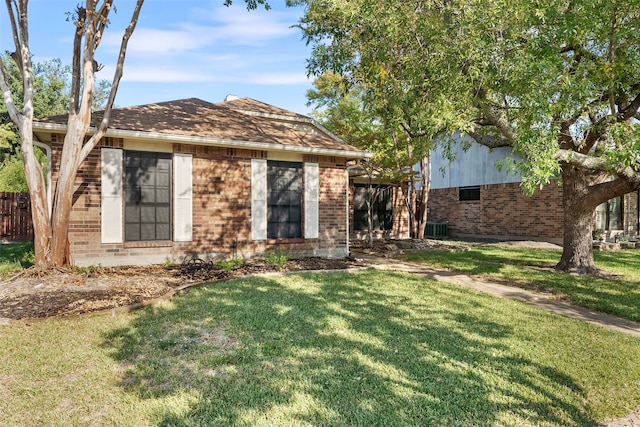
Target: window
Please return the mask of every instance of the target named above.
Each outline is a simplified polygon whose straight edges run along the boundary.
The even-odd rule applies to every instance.
[[[302,163],[278,161],[267,161],[267,238],[271,239],[294,238],[302,238],[302,232],[303,175]]]
[[[475,201],[480,200],[480,187],[467,187],[465,188],[460,188],[459,191],[459,201]]]
[[[125,241],[132,241],[171,240],[171,167],[172,159],[170,153],[162,153],[131,151],[125,151],[124,155],[125,222]]]
[[[616,197],[598,206],[595,212],[595,229],[606,230],[619,230],[623,229],[622,216],[622,197]]]
[[[392,230],[392,187],[377,187],[360,184],[356,184],[354,188],[354,197],[353,201],[354,207],[354,222],[353,226],[355,231],[364,231],[368,230],[368,213],[367,201],[372,199],[372,230]]]

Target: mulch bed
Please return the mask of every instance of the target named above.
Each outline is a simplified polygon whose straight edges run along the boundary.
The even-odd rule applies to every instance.
[[[0,283],[0,319],[30,319],[83,314],[139,304],[165,296],[187,285],[271,272],[314,271],[339,270],[364,267],[369,264],[355,258],[333,259],[314,257],[287,260],[283,265],[268,263],[262,258],[250,259],[230,270],[215,268],[213,263],[194,257],[185,260],[181,265],[167,266],[156,265],[140,267],[101,267],[81,269],[53,269],[43,272],[32,268],[20,272]],[[356,254],[387,257],[411,250],[462,250],[466,249],[447,242],[429,239],[419,240],[386,240],[376,240],[372,246],[363,241],[351,241],[351,250]]]
[[[337,259],[316,258],[289,259],[284,265],[269,264],[260,259],[248,260],[243,264],[230,270],[215,268],[212,263],[196,259],[191,259],[181,265],[170,266],[120,267],[102,267],[86,269],[54,269],[44,272],[38,272],[34,269],[25,270],[0,283],[0,318],[17,319],[29,319],[82,314],[138,304],[164,296],[186,285],[272,272],[285,272],[315,270],[336,270],[363,267],[364,263],[353,258]]]

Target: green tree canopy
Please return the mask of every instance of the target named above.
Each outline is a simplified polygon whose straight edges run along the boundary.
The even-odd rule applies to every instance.
[[[326,128],[350,144],[371,152],[373,157],[370,161],[378,171],[386,175],[390,174],[394,167],[394,159],[388,155],[391,145],[390,131],[382,124],[381,119],[368,109],[363,100],[364,93],[361,87],[357,85],[348,85],[340,75],[330,72],[319,76],[314,82],[314,88],[307,91],[307,105],[315,107],[310,114]],[[410,168],[415,162],[407,164]]]
[[[399,111],[399,117],[387,109],[388,105],[380,102],[376,103],[366,102],[367,94],[362,85],[356,82],[350,82],[341,75],[331,72],[325,72],[314,81],[314,89],[307,91],[308,105],[315,105],[312,115],[326,127],[349,143],[371,152],[372,158],[360,164],[371,181],[401,184],[405,203],[408,209],[411,236],[423,236],[426,223],[426,207],[428,190],[430,182],[429,162],[427,161],[432,143],[432,139],[410,134],[411,130],[405,125],[411,121],[401,121],[405,117],[405,111]],[[420,166],[419,173],[415,169],[416,164]]]
[[[33,104],[35,117],[43,117],[66,114],[69,108],[69,101],[71,70],[70,66],[63,66],[60,59],[54,59],[49,61],[37,62],[33,64],[34,84],[34,91]],[[9,116],[4,100],[0,98],[0,191],[17,192],[28,192],[24,169],[18,150],[20,139],[15,126]],[[23,88],[20,72],[10,55],[6,54],[2,59],[7,72],[9,85],[17,96],[15,97],[18,108],[22,108]],[[104,79],[97,83],[93,98],[93,109],[98,110],[104,108],[110,89],[110,83]],[[46,157],[37,154],[41,163],[46,162]]]
[[[492,147],[508,146],[523,157],[516,165],[524,174],[523,187],[529,192],[557,177],[561,178],[564,194],[564,253],[558,267],[565,270],[594,271],[591,243],[592,214],[597,204],[640,187],[640,175],[637,160],[640,156],[640,138],[634,119],[640,106],[640,6],[639,0],[590,1],[528,0],[458,0],[369,2],[365,0],[311,0],[301,25],[314,50],[308,67],[313,74],[331,70],[363,85],[368,104],[385,106],[412,135],[452,134],[456,130],[464,131],[479,143]]]

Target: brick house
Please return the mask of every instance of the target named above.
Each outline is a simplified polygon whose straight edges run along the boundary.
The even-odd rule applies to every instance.
[[[201,257],[247,257],[271,250],[284,251],[296,256],[345,257],[349,252],[348,164],[369,154],[341,141],[310,118],[247,98],[228,97],[223,103],[212,104],[195,98],[131,107],[113,109],[108,134],[85,161],[78,173],[69,234],[71,262],[76,265],[121,265],[162,263],[168,260],[179,261],[186,255],[195,254]],[[66,115],[34,121],[34,137],[47,152],[52,169],[49,182],[55,182],[62,143],[66,129]]]
[[[455,161],[449,162],[437,148],[432,154],[432,181],[428,204],[430,221],[439,222],[449,221],[450,236],[464,238],[480,238],[506,240],[537,240],[563,244],[563,206],[562,187],[553,181],[530,197],[524,194],[520,186],[521,176],[496,168],[496,163],[513,154],[508,147],[490,149],[473,142],[465,153],[460,146],[454,147],[457,151]],[[638,236],[640,217],[638,193],[634,192],[600,205],[595,212],[595,228],[603,231],[608,240],[614,240],[617,235]]]

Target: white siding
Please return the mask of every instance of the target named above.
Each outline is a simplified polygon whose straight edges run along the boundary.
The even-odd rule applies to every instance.
[[[101,243],[123,243],[123,197],[122,184],[123,162],[123,152],[121,149],[101,148]]]
[[[251,164],[251,236],[252,240],[267,240],[267,161],[263,159],[252,159]]]
[[[192,155],[176,153],[173,157],[174,177],[173,176],[174,186],[174,241],[187,242],[192,240],[192,229],[193,225],[192,212]]]
[[[444,155],[442,148],[437,145],[431,154],[432,174],[431,189],[472,186],[518,182],[522,180],[520,174],[511,174],[504,168],[498,171],[497,162],[508,158],[519,158],[509,147],[502,147],[491,150],[484,146],[472,142],[468,150],[464,151],[460,134],[456,134],[452,138],[455,142],[450,149],[456,155],[453,161],[448,160]],[[468,141],[469,137],[464,138]]]
[[[319,234],[319,165],[316,163],[305,163],[304,168],[304,180],[305,184],[304,195],[304,237],[309,239],[318,238]]]

